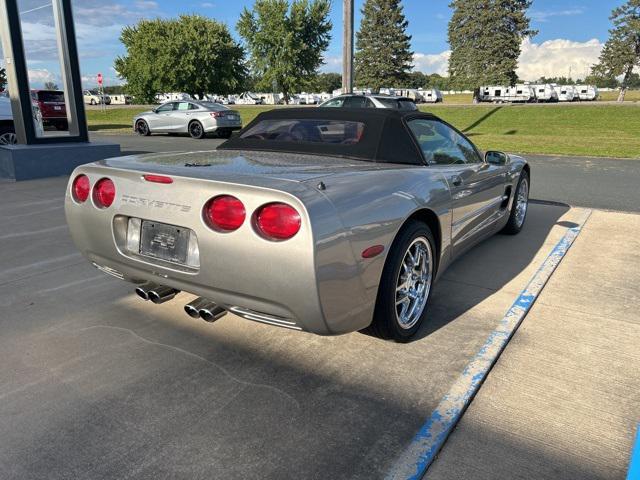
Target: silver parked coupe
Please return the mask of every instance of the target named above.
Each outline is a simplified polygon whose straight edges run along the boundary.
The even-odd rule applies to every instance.
[[[453,260],[478,242],[498,232],[517,234],[523,227],[527,213],[530,169],[524,158],[493,151],[482,154],[461,132],[431,114],[385,109],[290,108],[262,113],[237,135],[213,151],[173,154],[150,154],[110,159],[78,167],[70,178],[65,201],[66,216],[73,239],[82,253],[101,271],[135,284],[139,297],[160,304],[186,291],[199,297],[185,305],[187,314],[213,322],[228,312],[253,321],[326,335],[364,330],[386,339],[407,340],[429,319],[429,299],[434,283]]]
[[[133,118],[134,132],[145,136],[155,133],[161,133],[188,134],[192,137],[198,139],[204,138],[209,133],[214,133],[221,137],[226,138],[230,137],[232,132],[242,128],[241,118],[239,112],[231,110],[224,106],[215,102],[187,100],[188,101],[172,101],[165,103],[150,111],[141,113]]]

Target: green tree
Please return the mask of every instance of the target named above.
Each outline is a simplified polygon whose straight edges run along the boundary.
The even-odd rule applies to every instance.
[[[440,90],[450,90],[450,81],[449,77],[444,77],[436,73],[425,76],[425,83],[424,88],[436,88]]]
[[[530,20],[525,13],[531,4],[531,0],[453,0],[449,5],[454,11],[448,26],[448,38],[452,53],[449,62],[449,73],[453,86],[460,89],[474,88],[474,101],[478,98],[480,85],[503,84],[514,85],[517,80],[516,69],[521,50],[522,39],[538,33],[530,28]]]
[[[54,82],[52,81],[48,81],[44,83],[44,89],[47,90],[57,90],[59,89],[58,85]]]
[[[619,102],[623,101],[630,82],[633,69],[640,66],[640,0],[628,0],[625,4],[613,10],[610,19],[613,24],[613,28],[609,30],[610,36],[605,45],[599,58],[599,64],[593,67],[592,74],[603,77],[612,77],[623,76],[618,97]]]
[[[576,82],[576,84],[584,83],[590,85],[594,85],[600,88],[618,88],[620,85],[617,79],[613,76],[607,75],[593,74],[586,77],[583,82]]]
[[[242,84],[246,71],[244,64],[244,53],[242,47],[234,40],[225,24],[197,15],[184,15],[176,19],[141,20],[138,24],[123,28],[120,38],[127,51],[125,55],[115,58],[115,68],[119,76],[127,81],[129,93],[135,96],[138,101],[152,102],[156,93],[173,91],[184,92],[198,96],[211,93],[222,94],[234,93]]]
[[[308,89],[317,92],[326,92],[330,93],[337,89],[341,88],[342,84],[342,76],[338,73],[331,73],[321,73],[317,75],[311,79],[309,84]]]
[[[411,71],[407,76],[407,80],[405,83],[408,88],[414,88],[416,89],[425,87],[428,76],[419,71]]]
[[[237,24],[237,29],[244,41],[250,54],[249,64],[253,75],[259,79],[256,88],[269,91],[275,87],[283,92],[285,103],[289,102],[290,94],[299,90],[309,82],[323,63],[322,57],[329,44],[331,25],[329,18],[330,0],[293,0],[290,5],[289,0],[256,0],[252,10],[244,9]]]
[[[0,68],[0,91],[3,91],[5,88],[7,83],[6,72],[5,68]]]
[[[412,69],[413,53],[411,49],[411,36],[406,33],[408,22],[405,17],[400,0],[366,0],[361,11],[363,16],[356,37],[355,70],[357,85],[377,91],[382,87],[402,87],[409,79],[409,73]]]
[[[548,84],[569,85],[576,85],[575,81],[571,78],[563,77],[545,77],[543,76],[538,79],[536,83],[543,84]]]

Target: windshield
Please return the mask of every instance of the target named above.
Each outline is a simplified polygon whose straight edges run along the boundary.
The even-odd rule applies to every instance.
[[[298,119],[272,119],[261,121],[242,134],[240,138],[251,140],[286,142],[296,143],[300,142],[323,143],[350,145],[359,143],[364,133],[365,127],[364,123],[354,121],[332,120]]]
[[[385,107],[390,108],[411,111],[417,110],[418,109],[414,102],[410,100],[403,99],[399,99],[380,97],[375,97],[378,101],[382,103]]]
[[[38,91],[38,100],[45,102],[49,102],[64,103],[64,93],[61,91]]]
[[[199,106],[200,105],[210,110],[219,111],[223,111],[230,110],[226,107],[218,103],[212,102],[199,102]]]

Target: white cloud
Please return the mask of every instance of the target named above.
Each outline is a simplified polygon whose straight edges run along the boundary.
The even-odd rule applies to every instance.
[[[563,39],[550,40],[540,43],[534,43],[529,39],[525,39],[521,45],[522,50],[517,71],[518,76],[524,80],[535,80],[543,76],[549,77],[560,76],[569,76],[569,70],[573,79],[583,78],[589,73],[592,65],[598,62],[598,58],[604,44],[595,38],[585,42],[579,42]]]
[[[216,5],[210,2],[203,2],[199,5],[203,8],[212,8]]]
[[[415,53],[413,58],[414,70],[429,74],[436,73],[444,76],[448,75],[448,62],[452,51],[448,50],[437,54],[431,54]]]
[[[29,69],[28,74],[30,86],[32,87],[42,86],[46,82],[50,81],[56,83],[58,79],[55,74],[46,69]]]
[[[548,10],[544,11],[538,10],[533,10],[529,12],[529,15],[532,20],[539,22],[547,22],[550,18],[554,17],[565,16],[573,16],[582,14],[585,11],[581,8],[570,8],[572,9],[558,10]]]
[[[137,0],[135,3],[136,7],[140,9],[157,9],[159,6],[157,2],[152,0]]]

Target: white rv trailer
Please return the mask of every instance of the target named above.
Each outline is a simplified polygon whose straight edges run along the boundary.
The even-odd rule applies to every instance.
[[[268,105],[277,105],[283,103],[283,98],[282,94],[276,93],[255,93],[256,96],[262,99],[263,104]]]
[[[512,87],[508,86],[484,86],[480,87],[480,94],[479,98],[482,102],[505,103],[526,103],[534,100],[535,96],[533,89],[530,85],[518,84]]]
[[[416,89],[394,89],[395,95],[405,97],[411,99],[415,103],[424,103],[425,101],[422,94],[422,90]]]
[[[588,85],[576,85],[575,87],[577,91],[579,100],[584,101],[592,101],[597,100],[599,94],[598,90],[596,86]]]
[[[428,89],[424,90],[420,89],[419,91],[425,103],[438,103],[443,102],[443,97],[441,92],[437,88]]]
[[[539,103],[542,102],[558,102],[558,95],[556,91],[552,85],[548,84],[533,84],[529,86],[533,88],[535,95],[535,101]]]
[[[573,85],[561,85],[554,87],[558,93],[558,102],[571,102],[578,99],[578,95],[576,90]]]
[[[234,104],[243,105],[258,105],[263,103],[263,100],[261,98],[250,92],[244,92],[237,97]]]
[[[112,94],[114,95],[110,95],[111,100],[111,104],[114,105],[118,104],[121,105],[127,105],[131,103],[132,101],[132,97],[128,95],[120,94]]]
[[[304,98],[306,103],[304,104],[309,105],[314,105],[320,103],[320,99],[319,95],[311,93],[302,92],[299,96],[300,98]]]

